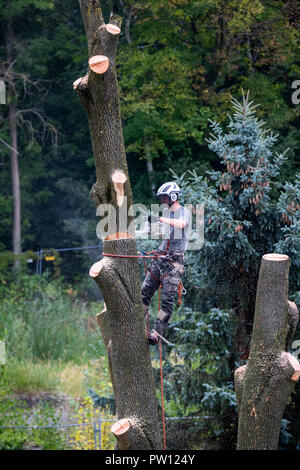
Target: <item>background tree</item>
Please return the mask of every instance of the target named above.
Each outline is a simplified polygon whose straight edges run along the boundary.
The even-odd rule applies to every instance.
[[[291,102],[291,83],[299,74],[297,62],[299,43],[299,30],[297,26],[297,2],[226,2],[223,6],[220,0],[212,3],[190,1],[184,2],[143,2],[128,0],[104,2],[104,16],[107,21],[112,8],[124,18],[124,29],[120,36],[118,71],[125,143],[127,149],[127,159],[132,182],[134,200],[148,203],[153,185],[168,177],[170,166],[179,174],[192,166],[203,176],[208,168],[220,169],[221,165],[213,152],[206,147],[205,139],[209,134],[208,117],[223,123],[230,108],[230,95],[238,97],[241,85],[252,90],[252,98],[262,104],[257,111],[259,117],[266,121],[269,128],[280,132],[277,143],[279,152],[290,146],[289,158],[278,177],[280,181],[293,181],[299,152],[299,107]],[[21,109],[37,107],[58,132],[58,146],[54,152],[49,133],[28,147],[31,138],[29,126],[19,127],[20,164],[22,195],[23,249],[34,249],[97,244],[97,239],[80,228],[94,222],[94,210],[91,201],[89,210],[79,214],[77,207],[83,199],[79,190],[74,200],[74,180],[88,191],[92,183],[90,168],[94,165],[91,145],[85,123],[85,116],[72,91],[74,72],[80,75],[85,69],[85,38],[81,28],[78,4],[68,0],[63,3],[54,0],[50,2],[15,2],[6,3],[1,10],[3,26],[8,14],[21,18],[28,5],[32,5],[30,17],[25,21],[17,20],[17,34],[20,39],[18,60],[14,63],[15,71],[24,74],[45,87],[46,96],[32,86],[30,100],[26,95],[27,102],[20,102],[22,83],[19,79],[19,102]],[[12,220],[10,216],[12,205],[12,188],[4,183],[10,178],[9,149],[1,146],[1,213],[0,236],[4,249],[12,249]],[[152,184],[145,169],[145,143],[143,139],[143,126],[150,136],[148,157],[152,162]],[[7,120],[1,123],[1,139],[9,141]],[[43,135],[42,124],[35,115],[26,113],[23,118],[36,120],[35,126]],[[137,119],[133,100],[130,96],[135,96],[143,124]],[[223,35],[228,46],[221,48],[221,33],[222,15],[224,19]],[[1,106],[2,118],[8,118],[7,107]],[[70,239],[69,220],[74,228]],[[82,262],[78,257],[80,272],[84,270]],[[0,53],[4,62],[5,52],[2,46]],[[171,79],[166,80],[166,66]],[[253,64],[249,57],[249,46]],[[164,83],[164,90],[158,85]]]
[[[229,116],[228,131],[224,132],[219,123],[211,122],[212,134],[209,147],[216,152],[221,163],[225,167],[223,171],[208,171],[209,178],[213,183],[191,171],[182,175],[177,181],[183,189],[185,203],[205,203],[205,229],[204,244],[201,250],[188,252],[188,260],[184,283],[187,293],[184,304],[177,313],[177,321],[170,326],[172,332],[171,341],[176,344],[174,352],[183,362],[178,361],[173,369],[171,363],[165,366],[169,374],[170,395],[182,412],[187,407],[197,415],[207,412],[217,419],[217,437],[228,448],[235,448],[235,434],[236,412],[233,385],[233,371],[248,358],[254,314],[257,282],[261,256],[266,253],[279,252],[290,256],[291,261],[290,280],[290,298],[299,305],[299,236],[300,198],[298,176],[295,184],[277,182],[277,176],[287,157],[273,152],[277,137],[264,129],[264,123],[256,117],[256,106],[249,102],[249,92],[240,103],[233,99],[232,103],[234,111],[233,117]],[[214,434],[212,425],[209,430]],[[205,335],[207,343],[203,343]]]
[[[299,33],[295,24],[292,20],[296,4],[291,1],[291,10],[287,9],[285,2],[254,2],[244,1],[239,3],[218,1],[208,3],[203,1],[171,2],[166,1],[142,2],[126,0],[116,3],[118,7],[121,2],[127,15],[130,11],[130,45],[124,37],[124,57],[121,48],[120,63],[120,80],[122,105],[124,112],[124,130],[125,142],[128,147],[128,159],[133,178],[135,194],[142,199],[147,182],[146,177],[140,178],[142,163],[135,157],[144,153],[145,145],[140,137],[143,127],[150,132],[150,127],[157,122],[155,134],[160,137],[149,154],[153,156],[153,177],[155,182],[167,177],[170,166],[179,173],[192,165],[202,175],[210,166],[219,167],[213,153],[207,151],[204,138],[208,136],[207,118],[212,116],[220,122],[225,122],[230,105],[231,96],[237,97],[241,86],[252,89],[252,98],[261,103],[258,116],[266,121],[271,129],[280,131],[278,150],[283,151],[287,144],[291,149],[288,162],[279,178],[292,178],[296,162],[295,155],[298,151],[298,130],[299,108],[291,103],[290,76],[297,76],[296,56],[299,45]],[[175,124],[183,109],[190,112],[182,121],[186,130],[184,134]],[[137,105],[131,104],[129,88],[138,94]],[[134,151],[137,140],[136,135],[139,140],[139,155]],[[167,84],[162,96],[159,83]],[[137,120],[136,106],[141,108]],[[172,126],[164,117],[172,118]],[[167,83],[165,69],[171,80]],[[191,106],[196,98],[198,107]],[[281,63],[280,72],[275,63]],[[140,67],[134,67],[137,59]],[[274,37],[279,39],[271,43]],[[152,96],[158,97],[154,102]]]
[[[266,122],[266,127],[279,134],[275,146],[279,154],[290,148],[270,193],[272,211],[277,209],[280,226],[276,228],[277,245],[271,248],[289,255],[293,263],[290,273],[291,291],[298,306],[300,305],[296,272],[298,260],[297,235],[299,231],[298,219],[291,216],[291,203],[297,198],[299,147],[299,107],[291,102],[291,83],[299,77],[299,6],[297,0],[277,1],[176,1],[103,0],[103,15],[106,23],[112,9],[123,18],[117,65],[125,144],[127,149],[127,163],[135,202],[151,203],[153,187],[170,176],[170,167],[179,175],[189,169],[196,169],[197,176],[192,176],[186,187],[189,197],[195,195],[195,201],[210,195],[206,207],[214,216],[223,214],[218,188],[205,180],[206,170],[223,171],[225,167],[220,158],[206,143],[210,130],[208,117],[224,126],[231,108],[231,96],[240,99],[240,88],[251,89],[251,99],[261,104],[256,108],[256,117]],[[84,111],[71,87],[75,77],[84,75],[86,70],[86,42],[78,2],[71,1],[10,1],[0,5],[1,37],[0,44],[1,80],[7,65],[3,34],[4,26],[10,17],[16,25],[14,50],[18,58],[12,69],[19,76],[15,83],[18,95],[18,109],[37,108],[43,117],[58,130],[56,149],[48,130],[44,136],[42,120],[32,113],[25,113],[22,118],[33,122],[35,130],[33,142],[31,128],[19,119],[18,134],[20,175],[22,194],[22,249],[58,248],[100,244],[95,232],[95,207],[87,197],[94,180],[92,147]],[[222,284],[211,290],[204,285],[209,276],[198,268],[200,257],[195,264],[188,263],[188,292],[185,303],[191,309],[184,327],[186,333],[180,347],[186,351],[197,317],[210,324],[210,301],[208,295],[227,296]],[[0,148],[0,225],[1,279],[6,279],[12,245],[13,221],[13,204],[10,161],[10,149],[1,143]],[[87,275],[87,266],[100,258],[100,251],[94,250],[90,254],[69,252],[61,255],[61,276],[89,300],[101,297],[99,289]],[[286,428],[292,436],[283,448],[295,448],[300,439],[299,406],[299,392],[292,394],[291,401],[285,412]],[[212,224],[207,227],[205,238],[210,237],[215,248],[206,255],[224,253],[218,225]],[[10,144],[8,106],[0,107],[0,138]],[[146,166],[143,125],[147,132],[151,149],[146,155],[153,167]],[[229,355],[229,370],[234,368],[236,343],[232,340]],[[215,386],[232,383],[232,373],[224,373]],[[202,383],[215,384],[211,375],[210,381],[200,382],[198,400],[207,392]],[[24,89],[21,74],[39,85]],[[275,239],[270,232],[274,224],[270,218],[263,237]],[[238,326],[248,336],[252,327],[246,321]],[[243,245],[238,233],[244,233],[245,228],[231,237]],[[216,262],[222,272],[224,259],[217,257]],[[247,356],[247,347],[241,346],[240,357]],[[139,113],[144,125],[135,118],[135,108]],[[234,253],[229,250],[224,252],[230,261]],[[27,270],[34,273],[36,267],[33,262]],[[214,332],[219,333],[219,323],[215,322]],[[292,223],[284,223],[282,212]],[[232,278],[226,267],[224,278]],[[195,349],[199,348],[199,340],[195,339]],[[188,375],[193,369],[187,368],[184,373]],[[151,184],[146,167],[152,175]],[[220,305],[211,301],[221,312]],[[171,77],[167,81],[165,69]],[[229,352],[224,344],[224,355]],[[220,389],[216,398],[223,396]],[[232,406],[228,416],[233,417]],[[258,239],[252,242],[255,248]],[[52,276],[53,269],[47,268]]]
[[[206,204],[207,240],[199,254],[199,258],[195,257],[191,261],[192,265],[202,259],[205,266],[203,275],[208,275],[211,292],[214,291],[215,305],[225,304],[233,307],[239,319],[238,337],[244,348],[253,320],[253,311],[260,256],[277,249],[277,244],[281,241],[280,248],[286,253],[291,255],[291,288],[294,293],[298,282],[297,266],[299,261],[299,250],[297,246],[297,232],[300,204],[297,185],[284,185],[275,180],[287,158],[285,154],[271,151],[279,137],[263,128],[264,122],[256,117],[255,106],[249,100],[249,91],[241,104],[233,99],[234,114],[228,124],[228,131],[225,135],[219,123],[211,122],[213,132],[209,142],[209,148],[217,153],[222,165],[226,167],[226,171],[207,171],[217,187],[209,189],[204,197],[205,183],[201,192],[193,193],[196,186],[202,179],[192,175],[189,181],[194,177],[194,186],[187,182],[187,197],[196,203],[196,196]],[[228,267],[224,283],[224,273],[219,269],[226,258]],[[291,225],[291,238],[284,237],[284,231]],[[277,197],[277,189],[281,190],[281,198]],[[284,247],[282,242],[285,238],[288,243]],[[283,208],[282,199],[287,203]],[[284,195],[289,187],[288,195]]]
[[[25,2],[12,1],[2,4],[0,20],[3,27],[2,31],[3,49],[4,55],[1,70],[2,77],[7,86],[7,114],[4,118],[4,132],[10,136],[0,140],[5,154],[10,153],[13,211],[12,247],[15,255],[20,255],[22,242],[21,235],[21,196],[19,163],[20,149],[20,142],[25,145],[32,155],[39,146],[36,137],[44,138],[46,133],[50,126],[43,117],[43,113],[30,98],[33,86],[39,93],[43,92],[39,78],[34,78],[29,71],[23,69],[26,59],[25,44],[33,40],[32,36],[28,38],[28,25],[20,31],[19,25],[32,9],[37,12],[53,8],[53,2],[41,2],[37,0],[29,0]],[[51,126],[51,132],[55,131],[55,127]],[[26,140],[26,129],[27,131],[27,143]]]

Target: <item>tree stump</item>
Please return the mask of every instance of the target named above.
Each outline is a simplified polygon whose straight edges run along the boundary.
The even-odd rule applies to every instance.
[[[287,352],[295,331],[299,318],[297,306],[294,302],[288,301],[288,277],[290,261],[289,256],[273,253],[262,256],[256,295],[255,314],[250,351],[248,363],[235,371],[235,387],[238,405],[239,420],[237,450],[277,450],[281,421],[287,401],[299,377],[300,371],[300,364],[294,356]]]

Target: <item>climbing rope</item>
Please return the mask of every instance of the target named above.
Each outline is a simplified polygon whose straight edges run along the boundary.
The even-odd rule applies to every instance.
[[[165,422],[164,405],[164,401],[163,382],[162,363],[161,343],[161,337],[159,340],[159,346],[160,364],[160,369],[161,387],[161,394],[162,410],[162,414],[163,432],[163,445],[165,451],[166,449],[166,439]]]
[[[159,346],[160,366],[160,372],[161,392],[161,398],[162,414],[163,434],[163,447],[165,451],[166,449],[166,438],[165,423],[164,402],[163,380],[162,363],[162,353],[161,342],[162,340],[160,336],[159,338]],[[160,309],[160,298],[162,282],[159,286],[158,307],[158,312]]]

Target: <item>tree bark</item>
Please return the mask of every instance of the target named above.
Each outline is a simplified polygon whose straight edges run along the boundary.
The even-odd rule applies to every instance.
[[[10,144],[11,150],[11,176],[12,180],[13,202],[14,209],[13,212],[13,253],[18,256],[21,252],[21,203],[20,180],[19,170],[18,153],[17,125],[16,106],[14,102],[9,101],[9,116],[10,134],[11,140]],[[8,22],[4,31],[5,43],[7,60],[10,65],[13,61],[13,30],[10,22]],[[11,82],[12,78],[9,82],[9,88],[10,100],[12,99],[13,94],[13,85]],[[18,263],[16,260],[15,267]]]
[[[11,145],[12,148],[11,153],[11,172],[12,178],[13,200],[14,204],[13,223],[13,251],[15,255],[19,255],[21,252],[21,203],[20,182],[19,167],[17,145],[17,131],[16,112],[16,108],[14,103],[9,103],[9,121],[10,125]]]
[[[154,196],[156,196],[155,184],[153,178],[153,165],[152,160],[148,160],[147,158],[146,162],[148,175],[151,188],[151,191]]]
[[[287,401],[299,377],[300,371],[300,365],[296,358],[286,351],[295,331],[299,317],[296,303],[288,301],[288,277],[290,260],[287,255],[273,254],[265,254],[262,258],[257,288],[254,323],[248,363],[235,371],[235,387],[238,405],[239,420],[237,450],[277,450],[281,421]]]
[[[90,272],[102,292],[106,307],[97,317],[108,355],[109,367],[116,403],[119,425],[113,426],[112,431],[117,440],[117,448],[121,450],[154,449],[161,449],[162,446],[154,379],[146,333],[145,317],[143,312],[138,262],[136,258],[105,257],[92,266]],[[132,201],[132,197],[124,146],[121,121],[116,70],[116,54],[118,39],[117,29],[104,24],[101,9],[96,0],[79,0],[88,43],[89,58],[96,58],[93,62],[97,62],[97,56],[108,57],[110,66],[103,74],[97,66],[92,70],[92,61],[85,76],[74,81],[74,88],[80,97],[88,118],[93,146],[97,179],[91,191],[91,196],[97,207],[103,204],[110,204],[116,211],[115,229],[103,238],[103,252],[114,255],[137,255],[136,240],[122,227],[120,212],[125,210],[126,216]],[[112,14],[108,24],[121,27],[121,18]]]

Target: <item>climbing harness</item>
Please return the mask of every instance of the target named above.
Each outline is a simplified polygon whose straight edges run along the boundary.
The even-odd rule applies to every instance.
[[[172,259],[167,253],[169,246],[168,242],[167,250],[163,252],[159,253],[155,250],[148,252],[140,252],[136,255],[125,255],[111,254],[103,252],[102,254],[103,256],[125,258],[133,258],[142,259],[144,263],[145,271],[145,275],[147,275],[147,270],[148,270],[146,262],[144,259],[152,259],[156,260],[157,258],[161,258]],[[163,274],[164,271],[168,266],[161,270],[158,264],[157,266],[160,272],[161,277],[159,278],[149,269],[149,274],[156,280],[160,280],[160,285],[159,290],[161,288],[161,284],[162,280],[172,275],[177,271],[180,264],[178,263],[172,263],[170,260],[170,264],[175,268],[168,273]],[[178,285],[178,305],[182,305],[182,295],[186,295],[186,290],[183,285],[182,280]],[[160,290],[159,291],[159,304],[160,302]],[[146,332],[149,334],[149,331]]]

